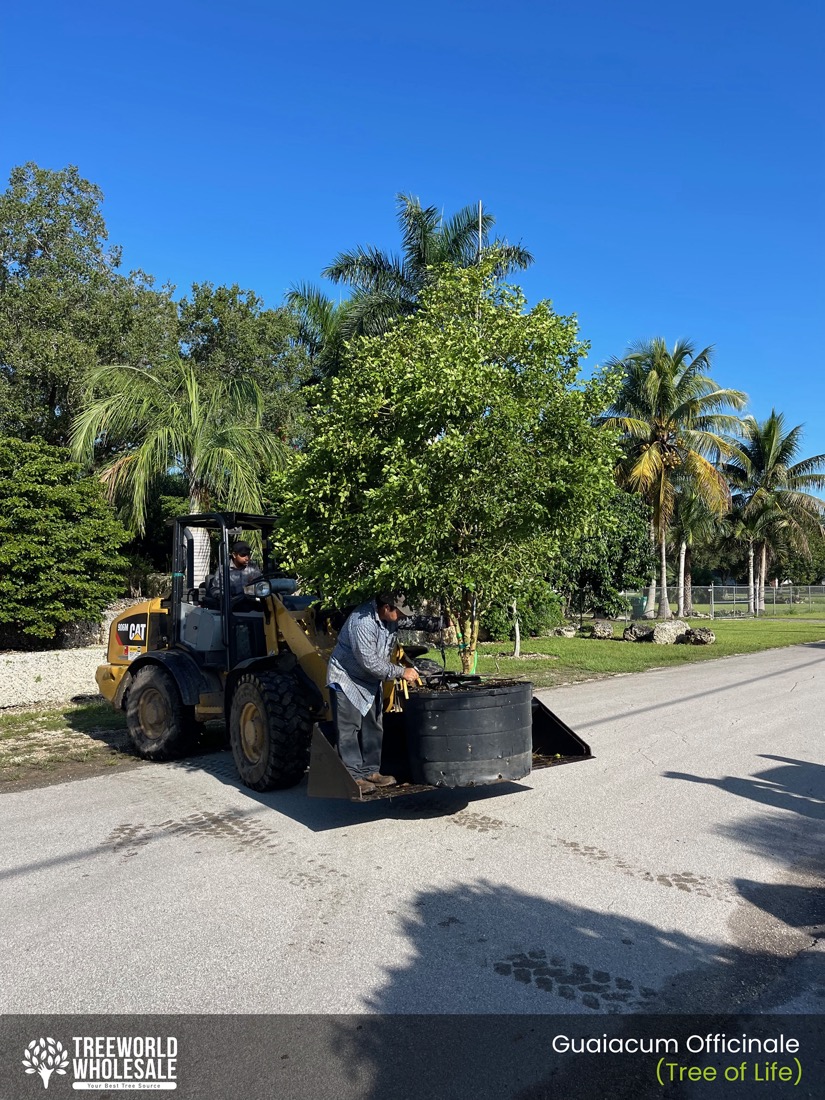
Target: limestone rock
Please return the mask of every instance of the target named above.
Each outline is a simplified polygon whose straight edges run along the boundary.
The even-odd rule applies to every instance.
[[[634,622],[625,628],[623,635],[623,640],[633,642],[648,642],[653,641],[654,627],[640,622]]]
[[[716,637],[713,631],[708,628],[700,627],[689,629],[679,640],[685,644],[702,645],[709,645],[715,643]]]
[[[558,637],[572,638],[576,636],[577,630],[574,625],[566,625],[564,626],[556,627],[551,632],[551,636]]]
[[[592,631],[591,636],[595,639],[608,640],[613,638],[613,630],[612,623],[606,620],[594,620],[592,627]]]
[[[673,644],[688,632],[689,628],[686,622],[676,619],[672,619],[657,623],[653,631],[653,639],[654,644],[665,645]]]

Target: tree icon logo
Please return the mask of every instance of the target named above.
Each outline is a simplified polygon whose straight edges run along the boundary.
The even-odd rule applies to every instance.
[[[61,1075],[65,1074],[69,1059],[68,1052],[60,1042],[49,1037],[34,1040],[28,1044],[22,1062],[26,1074],[38,1073],[42,1080],[44,1088],[48,1088],[51,1075],[55,1072]]]

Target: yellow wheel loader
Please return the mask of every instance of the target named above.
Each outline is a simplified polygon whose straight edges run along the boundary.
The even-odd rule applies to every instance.
[[[309,769],[309,795],[363,800],[396,796],[442,786],[469,786],[524,778],[535,767],[590,758],[590,748],[532,695],[531,684],[449,675],[434,661],[421,661],[422,688],[404,693],[387,684],[383,770],[398,777],[399,785],[363,795],[337,755],[326,680],[327,661],[336,641],[335,615],[319,610],[313,597],[296,594],[298,584],[280,571],[271,546],[275,518],[241,513],[203,513],[174,520],[172,596],[132,606],[111,624],[106,663],[97,668],[96,681],[104,697],[124,712],[135,751],[146,759],[169,760],[195,752],[206,721],[223,719],[241,782],[258,792],[295,786]],[[239,592],[232,589],[230,545],[240,537],[260,546],[262,576]],[[395,660],[407,664],[427,651],[421,647],[398,648]],[[207,579],[199,575],[196,562],[205,560],[205,549],[214,568]]]

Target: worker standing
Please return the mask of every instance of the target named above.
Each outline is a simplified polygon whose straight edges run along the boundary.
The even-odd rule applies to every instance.
[[[338,754],[363,794],[396,783],[395,777],[380,773],[383,732],[383,681],[394,679],[416,682],[418,675],[415,669],[393,664],[390,660],[399,620],[413,617],[413,612],[398,595],[385,591],[359,606],[350,614],[340,632],[328,664],[327,684],[329,688],[333,721],[336,729]]]

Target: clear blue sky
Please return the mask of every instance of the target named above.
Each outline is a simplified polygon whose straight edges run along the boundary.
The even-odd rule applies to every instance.
[[[536,265],[519,279],[531,301],[549,296],[560,312],[575,312],[592,347],[590,365],[622,352],[630,341],[657,335],[715,345],[716,381],[749,392],[753,414],[763,418],[774,404],[793,424],[805,422],[804,454],[825,452],[825,384],[823,378],[825,215],[825,7],[820,0],[701,0],[679,5],[630,0],[566,0],[392,5],[369,0],[350,5],[176,0],[128,5],[93,0],[6,5],[2,21],[0,176],[29,159],[56,170],[70,163],[103,188],[111,240],[124,246],[124,261],[186,291],[193,281],[237,282],[276,306],[290,284],[313,280],[338,251],[361,243],[396,248],[395,194],[408,191],[448,212],[482,199],[503,234],[533,251]]]

